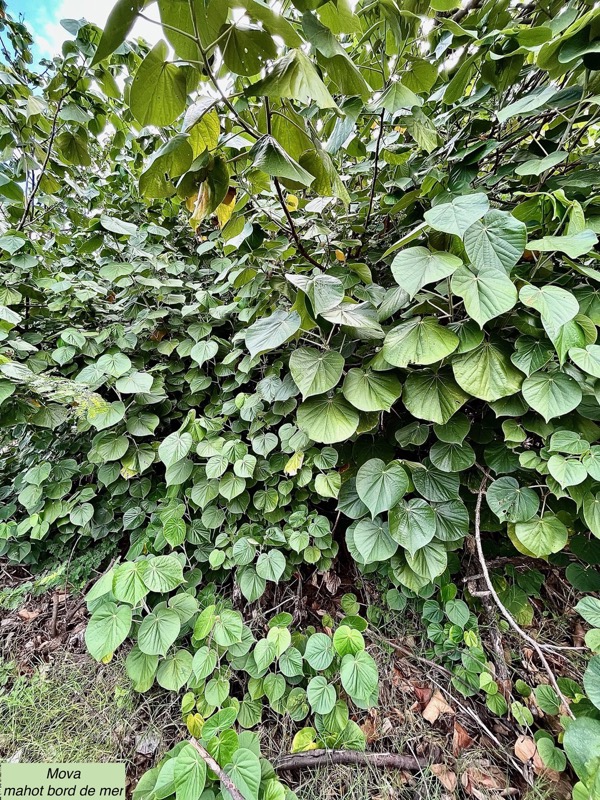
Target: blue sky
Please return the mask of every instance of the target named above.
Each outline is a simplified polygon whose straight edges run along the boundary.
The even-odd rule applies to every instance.
[[[42,57],[51,57],[60,51],[62,42],[71,36],[60,24],[60,20],[66,18],[78,19],[83,17],[103,27],[115,0],[8,0],[8,11],[15,18],[22,14],[35,39],[34,56],[36,61]],[[141,36],[151,41],[155,41],[159,38],[160,28],[142,20],[136,24],[132,35]],[[146,12],[148,16],[156,17],[157,8],[154,3]]]

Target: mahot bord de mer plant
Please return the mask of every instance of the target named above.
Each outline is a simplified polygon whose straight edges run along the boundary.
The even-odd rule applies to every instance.
[[[367,748],[359,714],[378,705],[379,674],[369,646],[375,630],[410,607],[421,615],[428,656],[450,672],[457,696],[483,696],[490,711],[531,736],[543,770],[572,775],[574,800],[600,798],[600,346],[600,271],[597,233],[600,229],[600,7],[590,2],[483,0],[282,0],[158,0],[157,42],[151,47],[129,35],[152,2],[118,0],[104,29],[68,19],[62,54],[33,70],[28,29],[2,8],[1,96],[0,481],[0,553],[7,562],[38,570],[85,555],[102,574],[88,593],[87,649],[105,663],[123,647],[129,677],[139,693],[158,686],[179,693],[189,735],[138,782],[136,800],[287,800],[294,796],[261,753],[257,729],[266,708],[293,721],[295,751]],[[575,656],[539,629],[548,568],[565,581],[584,632],[580,681],[560,672]],[[333,582],[344,571],[381,592],[378,610],[344,596],[338,616],[311,617],[297,604],[277,613],[278,597],[298,594],[313,574]],[[482,618],[531,652],[541,680],[533,687],[519,677],[518,655],[510,670],[479,627]]]

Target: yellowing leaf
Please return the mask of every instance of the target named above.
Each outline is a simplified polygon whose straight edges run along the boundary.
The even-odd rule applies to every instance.
[[[295,452],[285,465],[284,472],[289,475],[296,475],[302,466],[304,458],[304,452]]]
[[[292,194],[288,194],[286,198],[286,207],[288,211],[292,212],[297,210],[299,205],[299,201],[297,196]]]
[[[342,263],[346,261],[346,256],[341,250],[337,249],[335,251],[335,256],[337,261],[342,262]]]

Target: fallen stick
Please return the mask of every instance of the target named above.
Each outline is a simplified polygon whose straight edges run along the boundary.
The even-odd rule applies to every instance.
[[[388,767],[412,771],[418,771],[428,766],[431,761],[412,756],[389,753],[368,753],[356,751],[330,750],[319,749],[282,756],[274,762],[274,770],[280,771],[310,768],[333,764],[350,765],[370,765],[378,767]]]
[[[231,778],[227,775],[216,761],[200,743],[196,739],[192,737],[189,741],[212,771],[217,775],[221,783],[231,796],[232,800],[245,800],[243,795],[233,782]]]

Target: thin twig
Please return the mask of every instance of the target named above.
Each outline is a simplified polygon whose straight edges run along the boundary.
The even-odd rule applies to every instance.
[[[566,698],[559,687],[553,672],[538,642],[521,628],[501,601],[492,583],[483,551],[481,539],[481,509],[483,497],[485,493],[489,474],[485,472],[478,491],[475,509],[475,518],[474,531],[477,553],[484,580],[499,610],[516,633],[534,649],[549,678],[551,685],[563,703],[566,712],[570,717],[575,718]]]
[[[233,800],[246,800],[241,792],[235,785],[231,778],[227,775],[215,760],[195,738],[190,738],[190,743],[196,750],[208,766],[218,777],[222,784],[229,793]]]
[[[316,767],[333,764],[358,765],[370,765],[378,767],[388,767],[412,771],[419,771],[429,765],[431,759],[422,759],[417,757],[386,752],[382,753],[353,751],[317,749],[300,753],[283,756],[276,760],[273,766],[277,772]]]

